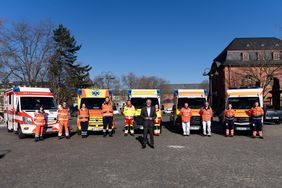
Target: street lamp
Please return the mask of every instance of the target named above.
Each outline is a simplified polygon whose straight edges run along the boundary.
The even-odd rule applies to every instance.
[[[115,79],[115,78],[112,72],[102,72],[100,76],[99,75],[99,79],[104,80],[106,81],[107,87],[106,85],[107,89],[109,89],[110,83],[111,81]]]

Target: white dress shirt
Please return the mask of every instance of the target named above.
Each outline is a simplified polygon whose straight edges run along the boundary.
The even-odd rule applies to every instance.
[[[147,107],[148,118],[149,116],[150,118],[151,107]]]

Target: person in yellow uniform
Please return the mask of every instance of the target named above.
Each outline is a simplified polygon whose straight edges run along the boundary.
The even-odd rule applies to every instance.
[[[127,136],[130,131],[130,135],[134,136],[134,121],[135,107],[132,105],[130,100],[129,99],[126,103],[126,107],[125,105],[124,110],[123,112],[125,117],[125,121],[124,136]]]
[[[154,121],[154,135],[159,136],[160,134],[161,122],[162,118],[162,114],[160,108],[159,110],[159,105],[155,105],[156,114],[157,116]]]

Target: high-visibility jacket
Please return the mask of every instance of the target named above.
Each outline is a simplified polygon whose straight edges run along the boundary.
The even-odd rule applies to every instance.
[[[180,111],[180,114],[182,122],[190,122],[192,116],[192,112],[190,108],[187,108],[187,109],[183,107]]]
[[[79,112],[79,121],[82,122],[88,122],[89,120],[89,110],[86,108],[81,108]]]
[[[103,103],[102,108],[103,117],[109,117],[113,116],[113,108],[111,103],[109,101],[108,105],[107,103]]]
[[[252,108],[251,108],[249,112],[251,117],[257,117],[261,118],[264,114],[264,110],[260,107],[254,107]]]
[[[211,121],[212,117],[212,110],[209,106],[209,108],[205,109],[207,108],[203,108],[200,110],[200,114],[201,116],[203,121]]]
[[[67,108],[63,108],[62,110],[58,110],[58,114],[57,117],[58,121],[68,121],[69,119],[69,109]]]
[[[161,119],[162,117],[162,115],[161,110],[156,110],[156,112],[157,118]]]
[[[235,111],[232,109],[227,109],[224,111],[224,115],[226,119],[233,119],[235,116]]]
[[[45,113],[40,113],[36,112],[35,114],[34,121],[35,125],[37,125],[44,126],[45,124]]]
[[[125,106],[124,108],[124,112],[123,112],[125,117],[128,118],[132,118],[134,116],[135,112],[135,108],[132,104],[129,108],[129,106]]]
[[[161,115],[161,110],[156,110],[156,117],[154,121],[155,126],[156,125],[160,125],[161,123],[162,113]]]

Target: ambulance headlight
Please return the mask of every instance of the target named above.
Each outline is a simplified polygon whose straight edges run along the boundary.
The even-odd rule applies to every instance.
[[[32,119],[31,118],[23,117],[23,122],[26,124],[31,124],[32,123]]]

